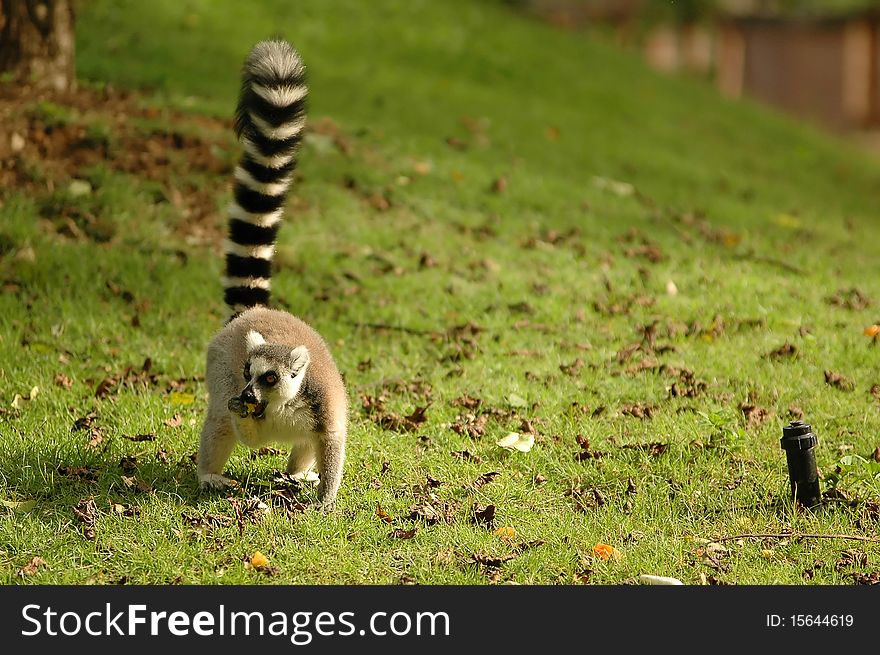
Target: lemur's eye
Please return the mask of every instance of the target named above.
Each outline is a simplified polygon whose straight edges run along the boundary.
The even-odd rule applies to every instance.
[[[278,379],[277,376],[274,372],[269,372],[264,375],[263,379],[266,384],[271,385],[275,385]]]
[[[245,365],[245,367],[243,373],[245,380],[249,381],[251,378],[251,374],[249,365]]]

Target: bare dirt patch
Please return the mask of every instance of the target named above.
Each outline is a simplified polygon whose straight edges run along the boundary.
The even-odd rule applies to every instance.
[[[107,86],[99,89],[81,85],[76,91],[60,93],[36,91],[26,85],[2,83],[0,90],[0,199],[7,193],[24,192],[39,197],[67,187],[70,181],[85,178],[91,169],[98,165],[160,183],[162,191],[156,202],[170,202],[182,215],[179,231],[208,240],[219,237],[218,227],[223,223],[217,215],[216,195],[228,181],[236,151],[230,121],[186,114],[168,109],[147,106],[137,94]],[[217,182],[198,181],[199,174]]]

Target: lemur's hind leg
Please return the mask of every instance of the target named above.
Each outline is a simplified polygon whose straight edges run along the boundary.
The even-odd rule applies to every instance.
[[[302,481],[306,481],[308,473],[315,468],[316,460],[315,444],[310,440],[303,440],[292,445],[286,469],[286,472],[296,479]]]
[[[229,458],[236,443],[236,439],[231,422],[231,417],[230,413],[212,408],[209,411],[202,429],[198,459],[198,474],[200,485],[203,489],[220,489],[237,484],[236,482],[222,475],[225,465]]]

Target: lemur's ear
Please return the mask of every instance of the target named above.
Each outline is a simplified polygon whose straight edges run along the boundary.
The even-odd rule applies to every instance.
[[[294,376],[295,376],[304,371],[310,362],[310,356],[306,346],[298,346],[291,351],[290,358],[290,365]]]
[[[257,347],[266,343],[266,342],[262,335],[254,330],[249,330],[245,338],[247,351],[249,352]]]

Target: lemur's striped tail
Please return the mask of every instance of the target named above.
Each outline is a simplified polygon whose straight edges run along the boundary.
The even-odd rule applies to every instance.
[[[304,68],[298,53],[286,41],[260,41],[245,60],[241,92],[235,118],[235,131],[244,149],[243,157],[235,170],[234,199],[229,208],[229,236],[226,246],[225,300],[234,315],[250,307],[267,304],[269,300],[274,247],[286,197],[296,163],[297,150],[305,127],[305,105],[307,89],[304,82]]]

